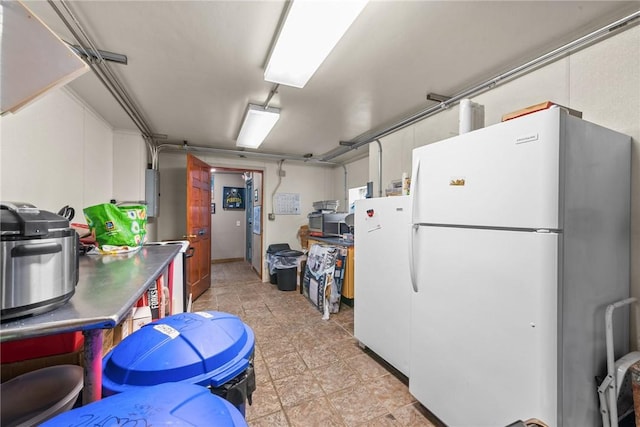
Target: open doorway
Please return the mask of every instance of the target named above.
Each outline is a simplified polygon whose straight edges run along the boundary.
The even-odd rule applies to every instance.
[[[262,251],[263,239],[262,215],[263,171],[241,168],[218,167],[214,166],[211,169],[211,263],[218,263],[240,261],[244,260],[249,263],[258,276],[262,279],[263,263]]]

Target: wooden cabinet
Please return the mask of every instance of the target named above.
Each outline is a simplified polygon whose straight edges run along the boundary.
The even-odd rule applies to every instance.
[[[343,302],[353,307],[354,295],[354,251],[355,249],[353,245],[348,247],[348,252],[346,270],[345,278],[342,291]]]
[[[354,295],[354,253],[355,249],[353,244],[346,243],[342,243],[341,239],[329,238],[309,237],[308,242],[309,248],[313,243],[328,245],[347,247],[347,257],[345,269],[345,275],[342,287],[342,302],[353,307]]]

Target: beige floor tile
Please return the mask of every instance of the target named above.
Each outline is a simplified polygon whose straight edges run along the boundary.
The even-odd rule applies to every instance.
[[[315,400],[314,399],[323,395],[323,391],[316,379],[310,371],[307,371],[302,374],[292,376],[272,381],[284,408],[290,407],[305,401]]]
[[[286,418],[285,413],[281,410],[276,412],[256,419],[250,420],[247,423],[249,427],[289,427],[290,425]]]
[[[326,366],[315,369],[312,372],[325,392],[325,393],[330,394],[361,384],[361,379],[344,361],[340,360]]]
[[[394,416],[402,426],[419,427],[437,427],[438,424],[433,423],[427,418],[425,409],[418,403],[414,403],[398,409],[392,413]]]
[[[263,301],[259,300],[252,300],[250,301],[241,302],[243,303],[241,305],[244,310],[259,309],[266,308],[266,306]]]
[[[235,305],[240,306],[242,302],[236,293],[229,293],[216,297],[216,301],[218,305]],[[196,304],[200,302],[201,297],[196,300]]]
[[[329,321],[329,322],[319,324],[314,327],[314,331],[316,335],[320,339],[325,342],[330,342],[337,341],[350,338],[351,336],[344,328],[337,324],[333,322]]]
[[[264,349],[263,352],[263,356],[273,380],[275,380],[286,377],[303,373],[307,368],[303,361],[297,352],[293,352],[268,356],[264,356]]]
[[[256,378],[256,384],[260,384],[271,381],[271,379],[267,366],[262,357],[254,357],[254,370]]]
[[[347,426],[357,426],[386,414],[387,410],[382,403],[378,401],[374,394],[365,387],[361,386],[357,386],[329,395],[328,398],[336,412],[341,416]]]
[[[354,321],[349,321],[351,322],[345,322],[340,324],[350,336],[353,336],[354,332]]]
[[[228,294],[235,295],[236,295],[236,291],[234,287],[232,286],[226,286],[215,284],[213,284],[211,288],[211,294],[215,296],[216,297],[220,297]]]
[[[331,315],[331,320],[339,324],[353,323],[354,319],[354,311],[351,307],[346,307],[343,303],[341,310],[337,313]]]
[[[218,306],[215,311],[218,311],[223,312],[235,315],[241,318],[242,318],[242,314],[243,312],[242,307],[238,306]]]
[[[402,425],[395,418],[392,414],[387,414],[385,415],[365,422],[360,426],[373,427],[399,427]]]
[[[388,374],[388,371],[374,359],[367,354],[363,354],[350,358],[346,360],[350,367],[356,371],[360,375],[363,380],[370,380],[374,378],[380,377]]]
[[[269,318],[252,318],[248,316],[244,316],[243,321],[248,324],[253,324],[252,329],[257,338],[274,339],[286,337],[280,324],[274,321],[266,320]]]
[[[345,426],[341,418],[333,409],[326,397],[321,397],[316,399],[305,401],[297,405],[285,409],[292,427],[332,427]]]
[[[292,344],[299,352],[310,351],[317,347],[318,345],[324,343],[314,334],[312,329],[301,329],[293,336],[290,335]]]
[[[290,353],[295,352],[295,348],[291,342],[288,337],[284,336],[272,335],[274,336],[266,337],[260,336],[258,340],[261,346],[263,357],[268,358],[272,356],[280,355],[286,353]]]
[[[270,311],[268,307],[263,306],[256,308],[248,308],[244,307],[244,314],[243,318],[245,318],[254,326],[262,325],[263,324],[273,325],[280,324]]]
[[[375,396],[383,403],[388,411],[392,413],[394,411],[400,408],[415,402],[415,398],[410,394],[407,385],[402,382],[394,376],[389,374],[366,381],[365,382],[367,388],[372,391]]]
[[[339,359],[335,353],[331,348],[331,344],[325,344],[309,349],[300,349],[299,353],[305,363],[309,369],[313,369],[331,364],[339,360]]]
[[[335,341],[333,349],[340,359],[346,359],[365,354],[363,349],[359,345],[359,341],[352,337],[343,340]]]
[[[282,409],[280,401],[272,382],[265,382],[263,383],[258,383],[257,387],[252,396],[252,405],[246,405],[246,419],[249,420],[261,417],[278,411]]]
[[[210,303],[216,300],[218,297],[211,292],[205,292],[198,298],[197,303],[200,304],[205,304]]]

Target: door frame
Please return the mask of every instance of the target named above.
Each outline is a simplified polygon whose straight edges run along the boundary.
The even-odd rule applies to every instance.
[[[245,259],[251,263],[253,258],[253,211],[254,207],[253,188],[253,178],[248,178],[245,182],[246,193],[245,212],[245,228],[246,232],[245,239]]]
[[[265,212],[264,205],[265,197],[264,199],[265,177],[266,174],[264,169],[259,169],[246,167],[222,166],[211,164],[211,168],[216,170],[211,174],[221,172],[225,173],[232,172],[237,172],[238,174],[242,174],[246,172],[257,173],[261,175],[262,179],[262,184],[259,189],[259,198],[262,202],[262,207],[260,215],[262,224],[261,223],[260,244],[259,252],[260,254],[260,268],[258,272],[251,263],[252,268],[258,275],[261,281],[263,280],[264,260],[263,248],[264,246],[264,229],[263,225]],[[252,207],[254,202],[253,194],[247,194],[245,206],[248,206],[250,202]],[[245,243],[245,261],[246,259],[246,240]],[[209,237],[213,240],[213,235]],[[245,228],[247,225],[245,221]]]

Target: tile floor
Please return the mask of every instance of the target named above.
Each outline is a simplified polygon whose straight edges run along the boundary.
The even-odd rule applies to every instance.
[[[361,348],[353,335],[353,309],[343,304],[339,313],[332,314],[329,321],[322,320],[321,315],[298,291],[279,291],[276,285],[261,282],[245,261],[212,265],[212,287],[194,302],[193,310],[215,310],[236,314],[253,329],[256,336],[255,365],[257,388],[253,395],[253,404],[247,407],[246,416],[249,426],[426,426],[435,427],[441,424],[430,421],[431,415],[409,394],[406,379],[395,375],[392,369]]]

